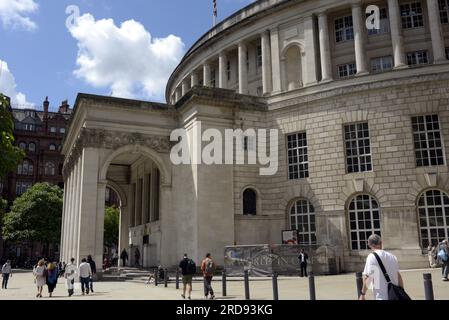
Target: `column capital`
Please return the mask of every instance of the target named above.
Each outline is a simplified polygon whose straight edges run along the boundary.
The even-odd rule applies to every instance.
[[[351,1],[350,6],[351,4],[351,8],[361,8],[362,4],[363,3],[359,0],[354,0],[356,1]]]
[[[322,18],[326,17],[327,19],[328,14],[329,14],[327,10],[323,10],[325,11],[321,11],[317,13],[316,12],[316,16],[320,17],[318,18]]]

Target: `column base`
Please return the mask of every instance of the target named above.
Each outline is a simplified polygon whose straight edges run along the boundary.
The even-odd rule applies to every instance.
[[[367,71],[360,71],[362,72],[357,72],[355,76],[363,76],[371,74]]]
[[[444,60],[440,60],[434,61],[433,65],[434,63],[434,65],[447,64],[449,63],[449,60],[445,59]]]
[[[331,82],[335,79],[331,78],[327,78],[323,79],[319,82],[322,83],[326,83]]]
[[[407,69],[410,67],[406,64],[400,64],[402,65],[395,66],[394,65],[393,70],[402,70]]]

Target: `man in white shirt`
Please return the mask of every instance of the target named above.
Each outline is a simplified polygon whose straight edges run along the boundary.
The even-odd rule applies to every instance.
[[[81,284],[82,294],[89,294],[89,284],[92,273],[91,267],[86,258],[83,258],[81,263],[79,267],[79,275]]]
[[[368,288],[372,288],[376,300],[389,300],[388,293],[388,284],[376,258],[373,253],[370,253],[367,258],[365,268],[363,274],[364,276],[363,287],[361,291],[360,300],[365,300],[365,296]],[[374,252],[378,255],[383,264],[390,279],[393,284],[403,287],[403,281],[399,271],[399,265],[396,257],[392,254],[386,251],[382,250],[382,243],[380,235],[372,234],[368,240],[368,245],[371,249]]]
[[[66,284],[68,291],[69,297],[73,295],[74,291],[74,286],[75,278],[78,272],[77,268],[75,264],[75,259],[71,258],[70,262],[65,268],[64,276],[66,279]]]

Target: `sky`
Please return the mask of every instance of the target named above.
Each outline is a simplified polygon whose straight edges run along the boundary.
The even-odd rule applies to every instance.
[[[10,96],[14,107],[41,109],[45,97],[49,96],[50,110],[56,111],[62,100],[67,100],[73,106],[78,92],[154,101],[165,101],[165,86],[168,78],[186,51],[206,32],[212,27],[213,0],[9,0],[0,0],[0,92]],[[249,4],[255,0],[217,0],[219,22],[238,10]]]

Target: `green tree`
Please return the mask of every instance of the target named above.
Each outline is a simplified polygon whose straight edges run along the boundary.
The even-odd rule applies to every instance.
[[[110,248],[118,246],[119,226],[120,210],[114,206],[110,207],[106,207],[105,211],[104,234],[104,246]]]
[[[18,163],[21,161],[25,154],[24,151],[14,145],[14,139],[13,134],[14,124],[12,114],[10,111],[10,107],[9,100],[2,94],[0,94],[0,178],[4,177],[7,173],[15,169]]]
[[[48,254],[49,245],[59,243],[60,239],[62,218],[63,192],[58,186],[51,185],[47,183],[40,183],[34,185],[14,201],[11,211],[5,214],[3,220],[3,227],[2,231],[4,239],[13,242],[40,242],[46,245],[47,251],[42,254]]]

